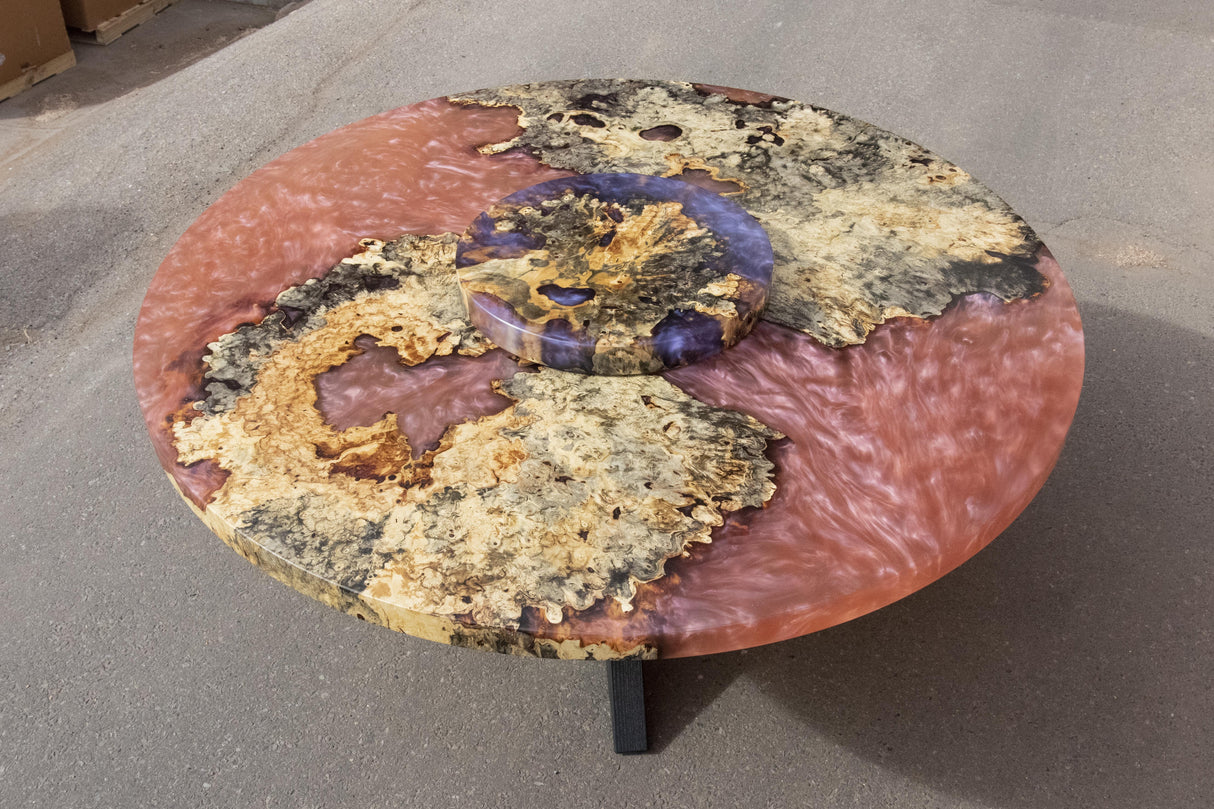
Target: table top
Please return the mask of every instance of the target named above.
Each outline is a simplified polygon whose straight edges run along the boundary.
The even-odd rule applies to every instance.
[[[676,657],[744,648],[813,632],[884,606],[943,576],[993,540],[1033,498],[1057,461],[1083,382],[1083,337],[1074,299],[1056,263],[1025,222],[968,173],[914,144],[847,116],[781,98],[728,88],[663,81],[586,80],[513,86],[436,99],[368,118],[306,143],[250,175],[204,212],[175,245],[151,283],[136,330],[134,377],[157,456],[185,499],[223,540],[271,575],[332,606],[400,631],[449,643],[560,658]],[[652,254],[660,231],[722,273],[661,314],[716,322],[713,349],[670,353],[660,340],[595,366],[595,347],[560,369],[516,359],[474,327],[456,273],[475,273],[476,293],[513,319],[537,293],[518,293],[516,265],[538,268],[544,307],[529,314],[551,338],[551,325],[590,299],[588,275],[544,274],[558,246],[534,239],[505,254],[493,235],[528,226],[531,208],[502,200],[539,184],[613,174],[659,176],[713,192],[757,221],[770,246],[770,282],[759,295],[738,293],[749,271],[719,264],[743,231],[696,220],[691,189],[608,211],[597,202],[578,232],[610,233],[588,248],[590,265]],[[628,322],[644,343],[660,318]],[[733,344],[719,336],[743,321]]]

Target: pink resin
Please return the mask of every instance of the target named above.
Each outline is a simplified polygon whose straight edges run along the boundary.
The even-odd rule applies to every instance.
[[[379,346],[374,339],[364,335],[354,342],[364,352],[317,377],[318,408],[327,423],[339,430],[373,425],[390,412],[396,414],[398,426],[408,440],[414,457],[437,447],[444,432],[451,426],[503,411],[512,401],[492,389],[492,382],[512,375],[520,369],[518,363],[501,349],[494,349],[476,359],[455,355],[432,358],[418,367],[403,365],[395,348]]]
[[[881,326],[862,346],[831,350],[800,333],[763,322],[737,346],[708,361],[665,373],[666,378],[707,403],[745,411],[788,436],[771,448],[779,486],[767,508],[732,514],[707,544],[668,564],[666,577],[640,587],[631,613],[609,601],[551,625],[529,610],[522,630],[550,638],[657,644],[667,658],[724,651],[794,637],[848,620],[913,592],[970,558],[1009,524],[1043,484],[1058,456],[1077,404],[1083,369],[1083,338],[1074,299],[1056,263],[1043,248],[1037,264],[1052,286],[1036,299],[1007,304],[985,296],[969,296],[932,321],[900,319]],[[141,404],[161,462],[190,498],[202,507],[223,481],[223,472],[203,463],[189,469],[178,466],[167,428],[175,412],[200,398],[205,343],[265,314],[280,290],[322,273],[367,237],[392,238],[402,233],[461,232],[479,211],[515,190],[563,175],[520,153],[484,157],[474,147],[509,138],[516,130],[513,110],[458,107],[438,99],[369,118],[306,144],[254,173],[207,210],[172,249],[148,291],[135,337],[135,377]],[[318,378],[319,406],[326,419],[337,428],[370,423],[393,411],[417,453],[434,445],[446,426],[497,411],[507,404],[488,384],[519,367],[499,350],[476,359],[452,357],[407,370],[392,350],[361,343],[364,352]]]

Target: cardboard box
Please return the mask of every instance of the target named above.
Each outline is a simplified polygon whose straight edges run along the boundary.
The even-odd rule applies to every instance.
[[[75,64],[75,58],[70,46],[58,0],[0,0],[0,66],[0,100],[10,97],[43,79],[60,72]]]
[[[138,5],[142,0],[59,0],[67,25],[85,31],[94,31],[102,23],[126,12]]]

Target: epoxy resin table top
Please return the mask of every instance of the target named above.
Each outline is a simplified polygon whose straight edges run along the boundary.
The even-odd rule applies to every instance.
[[[843,115],[760,93],[666,81],[591,80],[514,86],[436,99],[364,119],[297,148],[250,175],[203,213],[174,246],[148,290],[134,340],[139,399],[159,458],[182,495],[220,537],[275,577],[337,608],[403,632],[449,643],[563,658],[674,657],[738,649],[810,633],[884,606],[947,573],[987,544],[1026,506],[1053,468],[1077,404],[1083,371],[1083,337],[1074,299],[1057,265],[1026,224],[968,173],[912,143]],[[616,189],[611,174],[670,178]],[[475,327],[464,298],[483,322],[508,353]],[[683,266],[699,280],[648,268]]]

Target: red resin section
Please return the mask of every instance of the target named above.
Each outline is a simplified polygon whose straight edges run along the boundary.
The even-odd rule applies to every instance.
[[[880,328],[861,346],[831,350],[800,333],[763,322],[740,344],[711,360],[666,373],[664,377],[707,403],[748,413],[789,436],[769,450],[777,465],[777,491],[765,509],[731,514],[711,542],[668,564],[664,578],[639,588],[631,613],[609,601],[552,625],[528,610],[522,630],[546,637],[656,644],[666,658],[720,652],[794,637],[851,619],[912,593],[965,561],[1004,529],[1040,489],[1057,458],[1079,398],[1083,364],[1083,336],[1073,297],[1055,261],[1043,249],[1038,266],[1052,286],[1036,299],[1006,304],[986,296],[968,296],[932,322],[901,318]],[[474,147],[510,138],[516,132],[514,112],[431,101],[360,121],[290,152],[249,177],[206,211],[173,248],[148,292],[135,336],[135,376],[141,404],[162,463],[190,498],[202,506],[223,481],[223,472],[203,464],[189,470],[178,465],[166,426],[175,411],[199,398],[205,343],[265,315],[279,291],[325,272],[366,237],[393,238],[402,233],[461,232],[479,211],[515,190],[563,175],[520,153],[483,157]],[[432,444],[448,425],[498,411],[508,403],[488,386],[519,367],[499,350],[477,359],[453,357],[406,370],[391,350],[365,344],[362,354],[318,378],[319,407],[332,425],[368,424],[393,411],[418,452]]]
[[[519,364],[502,350],[496,348],[475,359],[456,355],[435,357],[418,366],[401,364],[397,349],[378,345],[373,338],[363,336],[354,342],[363,351],[343,364],[320,375],[316,381],[317,407],[327,423],[339,430],[373,425],[390,412],[396,414],[398,426],[408,440],[415,458],[438,446],[443,434],[451,426],[500,412],[512,404],[512,400],[496,392],[491,385],[493,381],[508,377],[519,371]]]

